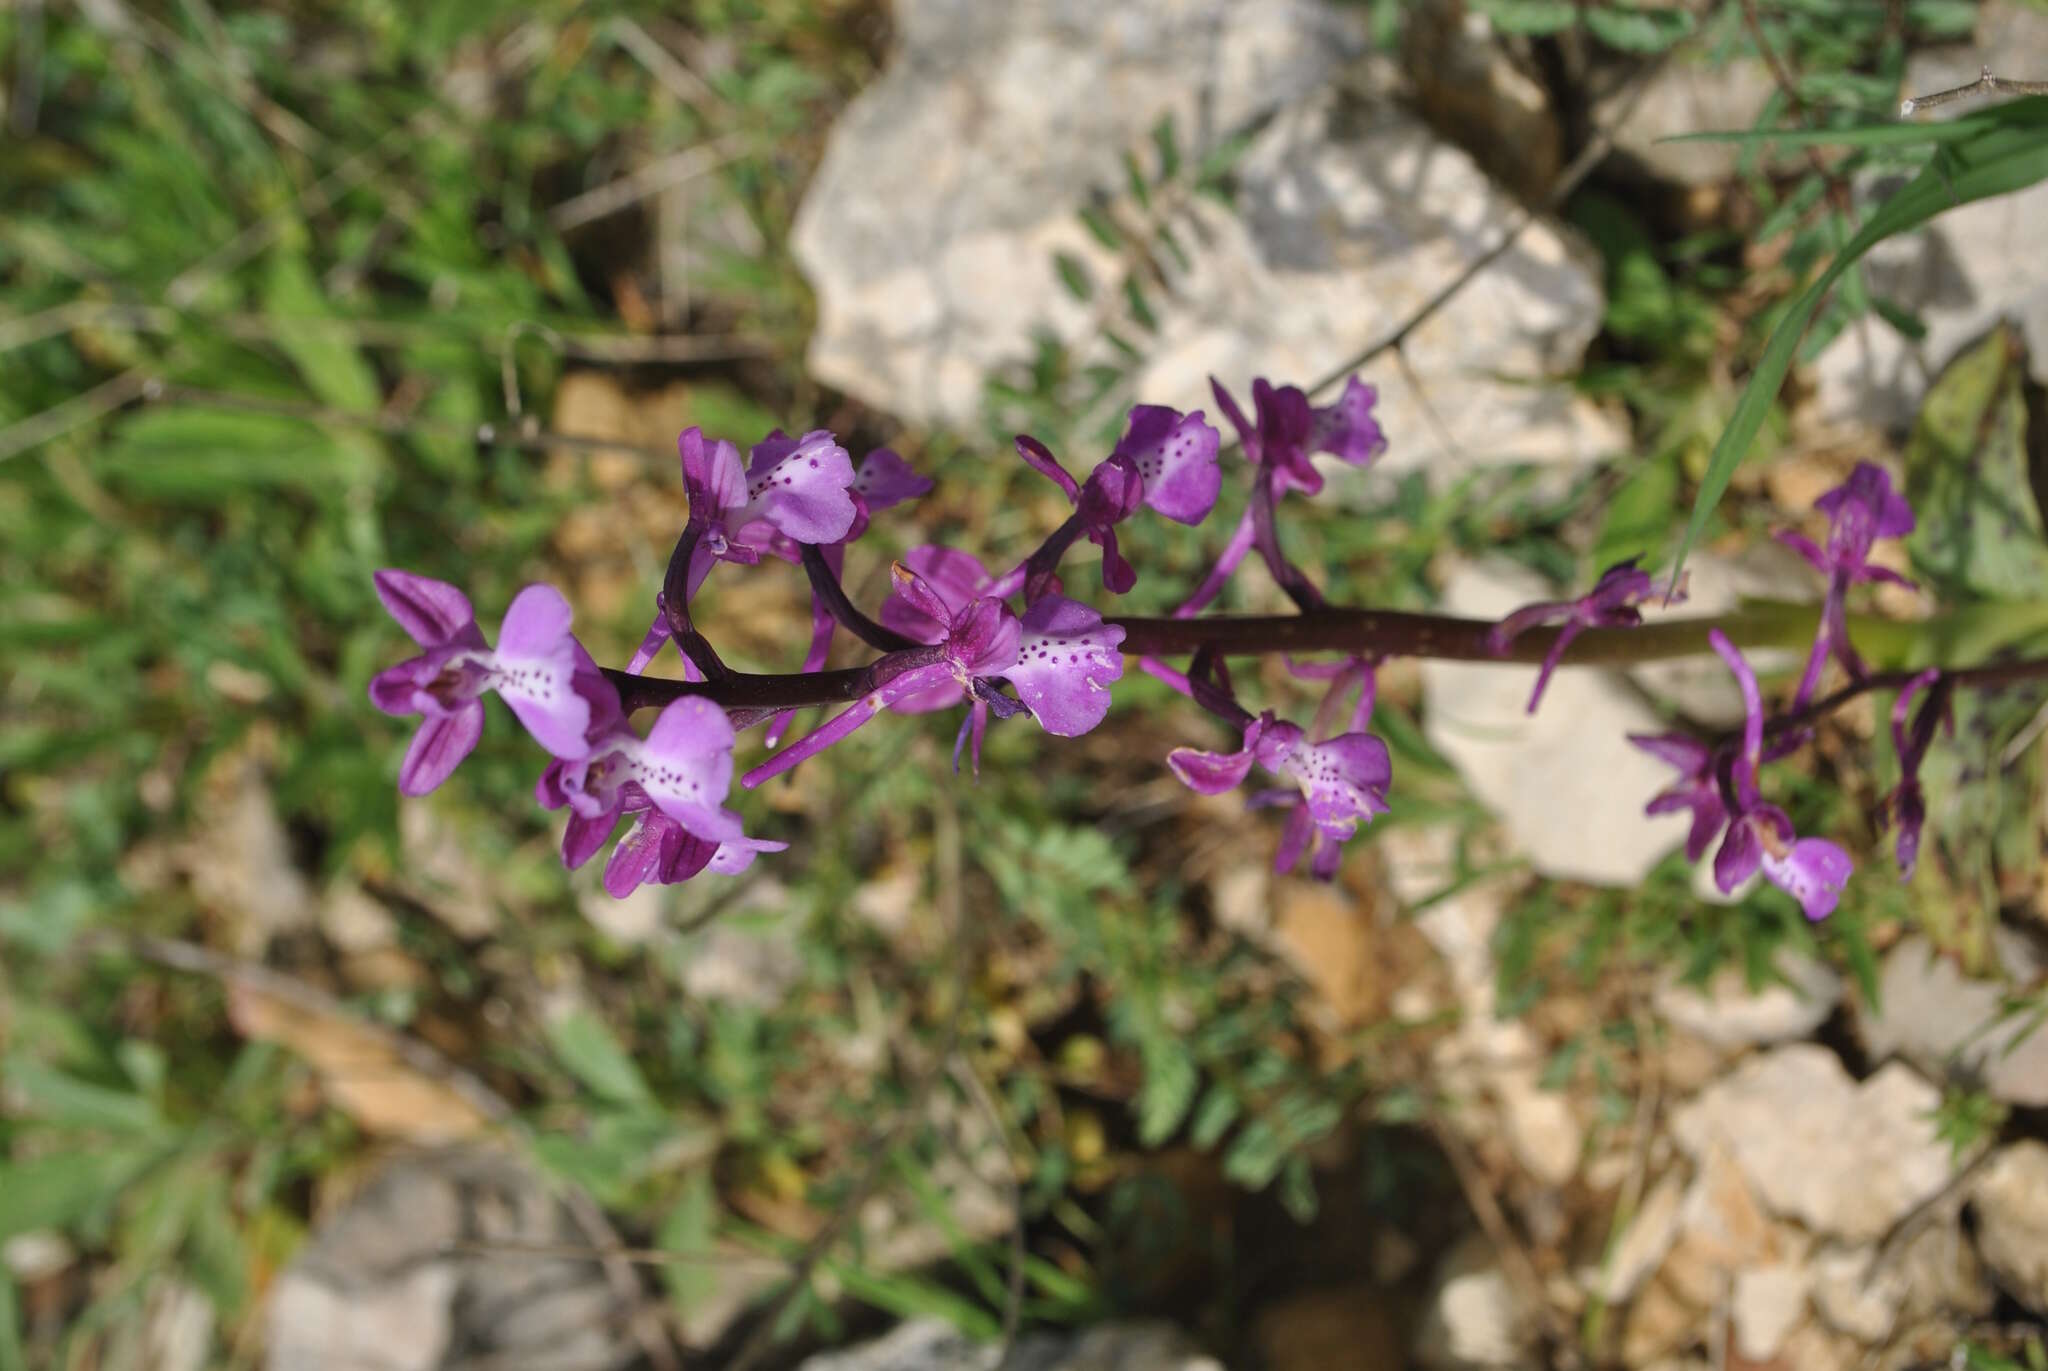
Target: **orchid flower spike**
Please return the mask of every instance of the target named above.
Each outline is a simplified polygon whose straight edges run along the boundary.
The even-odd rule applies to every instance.
[[[1916,867],[1927,808],[1918,773],[1939,726],[1954,734],[1952,696],[1943,683],[1940,669],[1930,668],[1914,676],[1899,693],[1890,716],[1890,730],[1901,773],[1899,783],[1885,800],[1881,809],[1896,825],[1895,852],[1902,879],[1910,879]],[[1921,690],[1931,691],[1919,711],[1908,723],[1912,701]]]
[[[570,631],[572,610],[560,592],[544,584],[528,585],[513,599],[503,619],[496,650],[486,645],[467,597],[451,584],[393,569],[375,572],[374,586],[387,611],[425,651],[376,675],[368,686],[371,702],[385,714],[424,716],[400,768],[399,790],[407,796],[421,796],[437,788],[475,747],[483,726],[482,693],[495,690],[538,742],[558,758],[583,755],[594,698],[612,689]]]
[[[1367,467],[1386,449],[1386,439],[1373,413],[1377,398],[1376,388],[1351,376],[1342,395],[1331,406],[1313,407],[1306,393],[1294,386],[1274,387],[1262,377],[1252,381],[1255,420],[1248,421],[1236,401],[1214,376],[1209,381],[1219,407],[1237,431],[1246,457],[1274,482],[1277,492],[1295,488],[1312,495],[1319,492],[1325,482],[1311,460],[1314,453],[1327,453],[1350,466]]]

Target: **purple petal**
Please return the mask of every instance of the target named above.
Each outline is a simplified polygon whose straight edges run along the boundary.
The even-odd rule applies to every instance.
[[[990,580],[987,570],[972,553],[935,545],[924,545],[908,550],[899,563],[921,579],[940,604],[930,611],[898,595],[894,584],[880,611],[880,621],[887,627],[923,643],[943,642],[953,616],[980,596]]]
[[[724,710],[702,697],[683,697],[665,707],[634,756],[631,776],[657,808],[697,836],[713,842],[728,841],[740,835],[739,818],[721,806],[732,780],[735,734]]]
[[[969,676],[1003,676],[1017,663],[1023,632],[1017,616],[999,601],[983,597],[972,602],[955,616],[948,630],[947,657]]]
[[[1209,380],[1213,395],[1219,407],[1237,432],[1239,440],[1247,458],[1254,462],[1258,461],[1258,438],[1255,430],[1229,392],[1213,374]]]
[[[928,494],[935,487],[932,480],[917,474],[901,456],[888,447],[869,452],[855,473],[852,489],[861,496],[870,511],[885,509]]]
[[[457,644],[481,648],[484,642],[475,624],[471,603],[462,592],[451,584],[396,569],[382,569],[373,574],[373,586],[382,604],[404,631],[423,647],[432,648]]]
[[[1810,921],[1823,920],[1836,908],[1841,892],[1853,870],[1853,864],[1845,851],[1832,842],[1817,838],[1804,838],[1796,841],[1784,856],[1764,855],[1762,865],[1767,879],[1795,898]]]
[[[1102,577],[1105,590],[1113,594],[1126,594],[1135,586],[1136,570],[1121,554],[1114,529],[1103,529],[1095,537],[1102,550]],[[1057,578],[1053,576],[1039,594],[1039,600],[1056,596],[1060,588]]]
[[[886,708],[901,708],[900,702],[949,683],[958,691],[949,665],[943,662],[910,669],[852,704],[818,728],[741,777],[740,786],[750,790],[787,771],[846,738]]]
[[[1122,678],[1123,662],[1119,647],[1125,635],[1122,626],[1106,625],[1099,614],[1083,604],[1057,596],[1049,596],[1032,605],[1022,618],[1022,634],[1015,663],[1003,672],[1016,688],[1019,698],[1047,732],[1060,736],[1076,736],[1089,731],[1101,722],[1110,704],[1110,683]]]
[[[1200,524],[1212,509],[1220,493],[1219,432],[1197,411],[1185,415],[1164,406],[1140,405],[1131,409],[1128,428],[1111,454],[1131,461],[1143,481],[1143,502],[1164,517],[1190,526]]]
[[[1253,763],[1252,755],[1248,750],[1231,753],[1214,753],[1187,747],[1174,748],[1168,757],[1168,765],[1181,782],[1199,793],[1210,795],[1223,793],[1241,784],[1249,774]]]
[[[828,431],[816,430],[794,441],[777,433],[754,447],[747,475],[747,503],[730,521],[736,529],[761,520],[800,544],[827,544],[845,538],[857,514],[851,493],[855,475],[849,454]]]
[[[1367,733],[1352,733],[1294,750],[1283,769],[1301,785],[1310,817],[1324,833],[1347,837],[1359,823],[1387,811],[1385,793],[1391,779],[1390,755],[1383,741]]]
[[[1902,782],[1893,796],[1890,809],[1897,826],[1895,852],[1902,879],[1910,879],[1916,867],[1925,816],[1924,794],[1916,781]]]
[[[719,844],[704,867],[715,874],[730,875],[738,874],[750,868],[758,854],[787,850],[788,844],[784,842],[743,837]]]
[[[1559,664],[1566,649],[1582,629],[1581,622],[1573,620],[1562,627],[1542,662],[1526,710],[1530,715],[1535,713],[1550,678]]]
[[[1343,848],[1341,840],[1324,831],[1319,836],[1318,844],[1311,862],[1311,874],[1314,879],[1325,882],[1333,881],[1341,866]]]
[[[1762,845],[1746,816],[1731,824],[1714,859],[1714,877],[1717,888],[1724,894],[1731,893],[1757,870],[1762,856]]]
[[[1826,493],[1815,502],[1815,509],[1835,519],[1843,518],[1846,506],[1852,503],[1861,506],[1871,534],[1877,537],[1901,537],[1913,531],[1916,521],[1910,505],[1893,487],[1889,473],[1882,467],[1866,461],[1858,464],[1844,484]]]
[[[1377,389],[1354,376],[1348,379],[1343,394],[1331,406],[1315,411],[1314,432],[1309,444],[1314,450],[1330,453],[1349,465],[1366,466],[1384,452],[1387,445],[1385,437],[1373,413],[1377,398]]]
[[[1778,542],[1793,550],[1823,575],[1832,575],[1833,567],[1826,555],[1812,540],[1793,530],[1777,530],[1772,535]]]
[[[1197,614],[1217,597],[1253,546],[1257,534],[1253,511],[1247,507],[1214,565],[1195,592],[1173,612],[1175,618],[1187,618]]]
[[[510,605],[501,627],[500,643],[492,658],[492,686],[537,741],[555,756],[580,757],[588,751],[587,733],[592,719],[591,701],[574,686],[577,669],[588,657],[569,633],[572,611],[558,590],[543,583],[525,587]]]
[[[621,815],[620,810],[614,809],[595,817],[586,817],[573,812],[569,815],[563,836],[562,853],[565,866],[572,870],[580,868],[601,849],[615,828]]]
[[[1317,830],[1305,806],[1297,802],[1289,811],[1275,855],[1274,870],[1283,874],[1293,869],[1315,839]]]
[[[389,715],[404,716],[423,712],[419,698],[425,687],[437,674],[439,661],[446,659],[444,653],[422,655],[385,669],[374,676],[369,684],[368,693],[374,707]]]
[[[687,880],[709,863],[717,845],[698,838],[658,811],[647,811],[614,848],[602,880],[609,895],[622,899],[643,883],[670,884]]]
[[[747,479],[737,448],[724,439],[707,444],[700,428],[693,426],[680,435],[678,444],[684,483],[691,502],[690,519],[703,526],[720,523],[725,510],[743,505],[747,498]]]
[[[439,786],[474,748],[480,738],[484,721],[484,710],[480,701],[470,701],[449,714],[424,719],[415,734],[401,765],[399,776],[399,793],[412,797],[424,796]]]
[[[1709,642],[1736,678],[1744,702],[1745,714],[1742,751],[1735,768],[1735,784],[1738,796],[1746,804],[1754,792],[1756,772],[1761,759],[1763,720],[1760,694],[1756,678],[1748,663],[1721,630],[1717,628],[1709,631]]]
[[[1074,479],[1045,445],[1034,437],[1020,434],[1014,437],[1014,446],[1026,463],[1059,486],[1070,502],[1078,502],[1079,488]]]
[[[1699,740],[1688,735],[1673,733],[1656,735],[1628,734],[1627,741],[1672,766],[1687,778],[1704,776],[1711,766],[1713,755],[1712,749]]]

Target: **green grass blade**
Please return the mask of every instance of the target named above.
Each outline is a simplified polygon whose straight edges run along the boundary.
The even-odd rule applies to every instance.
[[[1792,303],[1770,338],[1713,451],[1671,571],[1674,579],[1764,422],[1791,367],[1802,336],[1828,292],[1842,276],[1879,242],[1918,227],[1950,208],[2001,195],[2048,178],[2048,98],[2030,98],[1998,107],[1974,136],[1942,147],[1913,180],[1885,202],[1836,256],[1824,272]]]

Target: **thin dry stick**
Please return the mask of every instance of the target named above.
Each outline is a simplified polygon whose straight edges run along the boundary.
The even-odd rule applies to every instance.
[[[0,462],[4,462],[133,402],[145,394],[150,382],[146,369],[134,368],[0,430]]]
[[[1982,94],[2001,93],[2026,96],[2033,95],[2048,95],[2048,81],[2014,80],[1995,76],[1988,65],[1981,68],[1977,79],[1965,85],[1902,100],[1899,113],[1902,119],[1922,110],[1935,108],[1957,100]]]
[[[1445,1119],[1432,1115],[1428,1121],[1429,1129],[1449,1163],[1472,1212],[1503,1263],[1510,1281],[1518,1287],[1528,1308],[1536,1311],[1554,1342],[1561,1361],[1569,1355],[1571,1365],[1578,1364],[1568,1335],[1546,1297],[1541,1276],[1463,1141]]]
[[[566,232],[629,207],[650,196],[684,184],[733,160],[744,143],[740,135],[729,135],[710,143],[695,146],[661,158],[634,172],[558,204],[548,211],[549,222],[556,230]]]

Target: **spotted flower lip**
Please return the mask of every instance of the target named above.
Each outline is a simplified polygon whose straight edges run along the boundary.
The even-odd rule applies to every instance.
[[[376,675],[368,687],[372,704],[387,714],[424,716],[400,769],[399,789],[408,796],[425,795],[440,785],[475,747],[483,727],[482,693],[495,690],[542,747],[559,757],[581,756],[592,717],[592,695],[610,689],[570,630],[572,611],[560,592],[544,584],[528,585],[513,599],[502,622],[496,650],[486,644],[466,596],[451,584],[388,568],[372,578],[377,594],[395,620],[425,651]]]
[[[1643,620],[1637,606],[1655,594],[1651,576],[1636,565],[1638,558],[1630,558],[1605,570],[1591,592],[1575,600],[1540,602],[1515,610],[1500,621],[1489,634],[1489,646],[1496,655],[1505,654],[1515,637],[1547,622],[1562,624],[1556,639],[1542,661],[1526,712],[1535,713],[1549,680],[1571,642],[1589,627],[1638,627]],[[1681,587],[1667,597],[1667,602],[1685,598]]]
[[[1731,762],[1728,792],[1729,824],[1713,866],[1716,887],[1728,894],[1760,868],[1768,880],[1794,897],[1809,920],[1820,921],[1833,912],[1854,866],[1844,849],[1823,838],[1799,838],[1784,811],[1760,800],[1756,775],[1762,757],[1763,713],[1755,674],[1739,651],[1718,628],[1708,634],[1711,645],[1737,679],[1744,700],[1745,716],[1740,749]]]
[[[884,625],[926,646],[888,654],[872,666],[878,686],[833,719],[741,778],[743,787],[754,788],[839,742],[883,711],[924,712],[970,703],[959,743],[973,739],[976,759],[988,715],[1028,710],[1046,731],[1072,737],[1099,725],[1109,706],[1109,685],[1122,676],[1122,627],[1105,624],[1095,610],[1057,595],[1047,595],[1018,616],[986,591],[992,581],[985,567],[971,554],[934,546],[915,548],[892,568],[892,587],[880,617]],[[1019,693],[1013,702],[998,689],[1005,680]]]
[[[1276,870],[1290,870],[1312,845],[1317,849],[1311,872],[1323,880],[1332,877],[1340,861],[1340,843],[1354,835],[1359,825],[1387,811],[1386,791],[1391,781],[1390,753],[1382,740],[1359,730],[1312,743],[1299,726],[1278,720],[1269,710],[1246,726],[1243,747],[1234,753],[1215,753],[1187,747],[1175,748],[1167,760],[1176,777],[1200,794],[1218,794],[1236,787],[1247,778],[1253,765],[1292,783],[1296,789],[1254,798],[1254,803],[1277,803],[1292,806],[1276,858]]]
[[[585,861],[625,813],[656,809],[696,837],[714,844],[739,841],[744,836],[738,816],[723,806],[733,777],[735,734],[725,711],[701,697],[683,697],[665,707],[643,740],[622,719],[589,746],[585,757],[557,760],[543,775],[536,794],[544,808],[569,808],[573,816],[565,841],[565,861],[580,853]],[[602,826],[594,838],[591,826]]]

